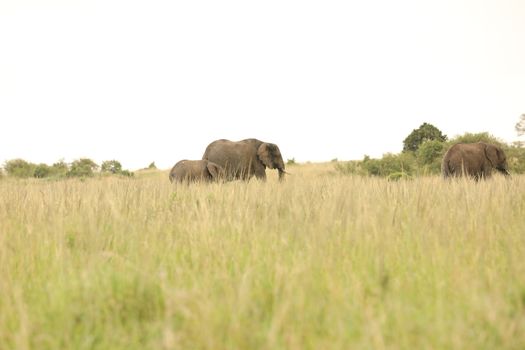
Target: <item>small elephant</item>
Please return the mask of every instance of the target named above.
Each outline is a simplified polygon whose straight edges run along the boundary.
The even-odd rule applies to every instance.
[[[236,180],[234,179],[248,180],[253,176],[264,181],[266,178],[265,168],[276,169],[279,171],[279,179],[283,180],[285,172],[285,165],[280,151],[277,145],[271,143],[267,143],[253,138],[243,140],[236,142],[224,139],[214,141],[208,145],[203,156],[203,160],[211,161],[223,167],[225,172],[225,176],[227,180]]]
[[[205,160],[181,160],[174,165],[170,172],[169,176],[170,182],[186,182],[186,183],[199,181],[210,182],[219,180],[223,173],[223,169],[218,165],[212,162]]]
[[[444,156],[442,163],[442,174],[444,178],[461,176],[463,175],[471,177],[477,180],[491,177],[493,167],[505,176],[509,176],[508,167],[504,151],[498,146],[482,142],[468,144],[461,143],[451,146]]]

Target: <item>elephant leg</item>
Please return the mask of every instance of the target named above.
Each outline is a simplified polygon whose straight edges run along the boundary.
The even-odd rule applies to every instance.
[[[256,178],[263,181],[266,181],[266,175],[265,171],[261,171],[263,172],[256,172],[255,175]]]

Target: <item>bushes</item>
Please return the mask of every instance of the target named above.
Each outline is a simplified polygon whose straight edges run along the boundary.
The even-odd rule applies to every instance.
[[[51,168],[51,176],[59,178],[65,177],[68,171],[69,171],[69,167],[67,163],[64,162],[64,160],[59,160],[59,161],[53,164]]]
[[[106,161],[102,162],[101,168],[101,172],[106,172],[110,173],[115,174],[122,172],[122,167],[121,163],[115,160],[109,160],[111,161]]]
[[[18,178],[53,178],[76,177],[94,177],[99,167],[92,159],[82,158],[68,164],[61,160],[50,166],[44,163],[37,164],[31,163],[21,159],[15,159],[5,162],[4,167],[5,172],[8,176]],[[130,177],[134,175],[132,172],[122,169],[122,165],[116,160],[102,162],[101,173],[121,175]],[[2,172],[0,168],[0,178]]]
[[[16,159],[7,161],[4,165],[4,168],[7,174],[14,177],[21,178],[26,178],[33,177],[35,171],[36,165],[28,162],[22,159]]]
[[[503,149],[506,153],[509,170],[512,174],[525,174],[525,148],[519,145],[513,145]]]
[[[430,140],[422,143],[418,149],[415,153],[415,156],[417,160],[417,164],[419,168],[419,173],[424,174],[435,174],[440,172],[441,164],[441,160],[448,147],[444,144],[446,143],[435,140]]]
[[[44,163],[40,163],[35,167],[33,175],[36,178],[43,178],[48,177],[51,172],[51,167]]]
[[[409,153],[393,154],[389,153],[384,155],[381,159],[371,159],[367,156],[363,161],[364,167],[370,175],[379,176],[385,177],[393,173],[401,173],[412,174],[415,168],[415,159],[413,154]]]
[[[95,162],[90,159],[84,158],[80,158],[82,159],[75,160],[71,165],[69,170],[66,174],[67,177],[90,177],[94,176],[94,173],[99,167]]]
[[[492,135],[487,132],[483,132],[481,133],[466,133],[462,135],[456,137],[451,140],[447,143],[449,147],[450,146],[457,143],[467,143],[484,142],[498,145],[501,147],[505,148],[506,144],[504,142]]]
[[[410,153],[393,154],[389,153],[384,155],[381,159],[373,159],[366,155],[362,161],[354,161],[339,163],[336,164],[336,170],[344,174],[367,175],[385,177],[394,174],[404,174],[401,177],[411,176],[414,172],[416,168],[416,164],[415,157]]]
[[[115,174],[126,176],[133,176],[135,175],[131,172],[127,170],[123,170],[122,167],[121,163],[115,160],[111,160],[109,161],[104,161],[101,166],[101,171],[102,173]]]

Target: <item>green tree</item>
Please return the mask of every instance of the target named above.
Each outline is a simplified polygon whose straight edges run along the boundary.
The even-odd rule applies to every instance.
[[[122,173],[122,167],[121,163],[115,160],[108,160],[110,161],[106,161],[102,162],[101,167],[101,172],[105,173],[109,173],[116,174]]]
[[[52,168],[46,164],[44,163],[39,163],[41,164],[36,165],[33,176],[37,178],[44,178],[50,176],[50,175],[52,172]]]
[[[81,158],[72,162],[68,172],[67,173],[67,177],[90,177],[94,176],[94,172],[98,169],[98,165],[90,159],[85,158]]]
[[[69,170],[69,167],[67,163],[62,159],[52,164],[51,168],[51,172],[50,176],[58,177],[58,178],[66,176]]]
[[[509,148],[505,149],[506,157],[507,155],[507,160],[509,167],[509,171],[513,174],[521,174],[525,173],[525,148],[518,144],[516,145],[511,145]]]
[[[415,152],[420,146],[424,141],[431,140],[435,140],[443,142],[447,140],[447,136],[434,126],[428,123],[424,123],[417,129],[415,129],[407,136],[403,142],[403,152],[407,152],[410,151]]]
[[[416,152],[417,162],[419,166],[419,172],[423,174],[438,174],[441,170],[441,160],[446,150],[446,146],[445,143],[438,140],[427,140],[422,143]]]
[[[22,159],[15,159],[7,161],[4,165],[4,168],[8,175],[11,176],[21,178],[26,178],[33,177],[36,166],[35,164],[26,161]]]
[[[470,133],[466,133],[455,137],[448,142],[448,145],[459,143],[467,143],[484,142],[498,145],[504,148],[507,146],[504,142],[492,135],[487,132],[477,133]]]

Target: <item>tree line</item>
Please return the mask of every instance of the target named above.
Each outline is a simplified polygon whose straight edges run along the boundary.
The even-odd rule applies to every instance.
[[[50,165],[43,163],[36,164],[20,159],[14,159],[5,162],[3,169],[6,175],[17,178],[61,178],[84,177],[93,177],[96,173],[105,174],[112,174],[130,177],[135,174],[131,171],[123,169],[121,163],[116,160],[110,160],[102,162],[100,166],[92,160],[87,158],[82,158],[69,163],[67,163],[62,160]],[[2,173],[0,170],[0,177]]]
[[[510,173],[521,174],[525,173],[525,149],[522,142],[506,143],[487,132],[477,133],[467,133],[450,139],[434,126],[428,123],[423,123],[418,129],[414,129],[403,141],[403,151],[397,154],[391,153],[384,154],[382,158],[374,159],[366,155],[363,160],[343,162],[336,162],[335,169],[344,174],[349,174],[386,177],[390,179],[410,178],[414,176],[420,176],[440,174],[441,170],[441,161],[445,153],[451,145],[458,143],[472,143],[481,141],[498,145],[503,149],[506,155]],[[525,122],[525,114],[521,118],[523,125],[516,125],[516,130],[519,131],[519,127],[524,128]]]

